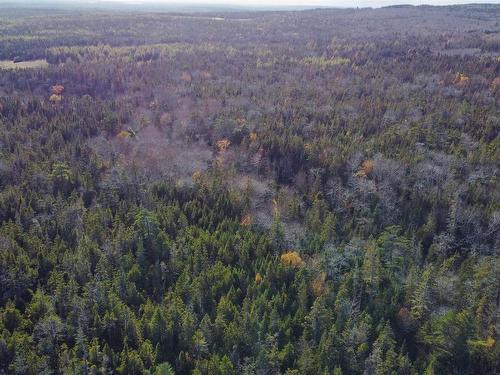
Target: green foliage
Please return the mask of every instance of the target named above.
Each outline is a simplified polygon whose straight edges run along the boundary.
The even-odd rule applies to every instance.
[[[172,367],[169,363],[162,363],[158,365],[157,365],[152,374],[155,375],[175,375],[175,373]]]
[[[3,69],[19,62],[0,63],[0,374],[200,374],[204,375],[255,374],[400,374],[497,374],[499,366],[498,305],[499,267],[498,104],[498,23],[500,8],[491,4],[432,8],[394,7],[372,10],[320,10],[297,12],[228,12],[221,15],[37,10],[5,8],[0,13],[0,59],[47,59],[45,64],[25,62],[26,69]],[[51,102],[51,86],[64,85],[64,95]]]

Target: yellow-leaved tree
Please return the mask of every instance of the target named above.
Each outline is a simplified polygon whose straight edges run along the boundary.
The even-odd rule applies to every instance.
[[[304,262],[298,253],[299,252],[293,251],[287,251],[281,255],[281,263],[284,265],[293,267],[298,268],[303,267],[305,263]]]

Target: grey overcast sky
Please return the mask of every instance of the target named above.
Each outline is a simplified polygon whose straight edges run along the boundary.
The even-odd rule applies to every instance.
[[[377,7],[398,4],[405,4],[420,5],[424,4],[437,5],[464,4],[475,3],[489,3],[500,4],[500,0],[184,0],[97,0],[93,0],[94,2],[103,1],[107,1],[124,2],[138,4],[164,3],[179,4],[185,3],[196,4],[222,4],[250,6],[326,6],[349,7]]]

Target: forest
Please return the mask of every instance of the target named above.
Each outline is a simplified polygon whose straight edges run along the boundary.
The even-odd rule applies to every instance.
[[[498,374],[500,366],[500,5],[398,6],[375,9],[324,9],[297,11],[130,12],[115,10],[0,9],[0,375],[100,374],[193,375],[451,375]]]

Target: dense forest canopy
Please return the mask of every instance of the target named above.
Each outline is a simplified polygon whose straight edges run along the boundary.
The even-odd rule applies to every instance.
[[[500,5],[461,6],[259,12],[138,13],[95,11],[3,9],[0,15],[0,374],[259,374],[367,374],[496,374],[500,370],[499,323],[500,287]]]

